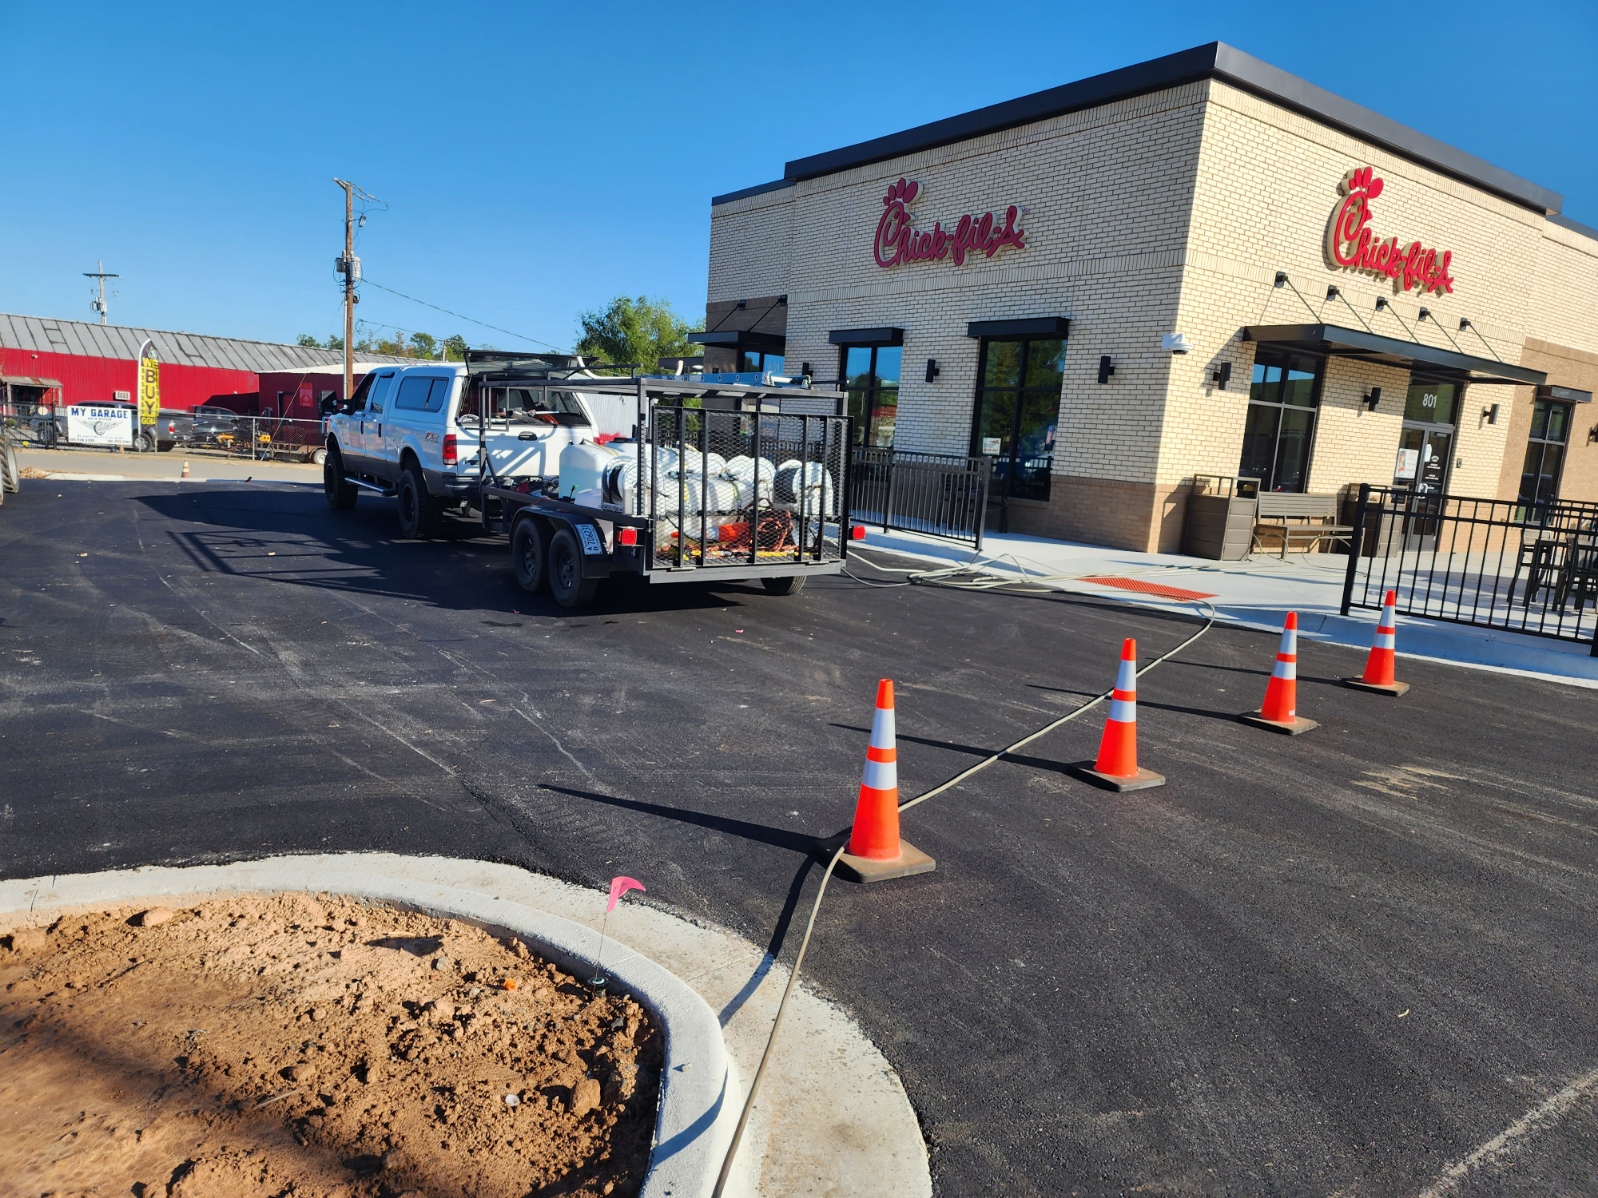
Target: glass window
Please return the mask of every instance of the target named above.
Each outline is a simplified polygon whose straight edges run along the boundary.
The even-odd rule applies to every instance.
[[[1311,356],[1263,351],[1259,353],[1253,368],[1239,470],[1239,476],[1257,478],[1263,489],[1288,492],[1302,492],[1307,486],[1323,361]]]
[[[1537,399],[1534,409],[1519,491],[1519,501],[1531,507],[1540,507],[1556,499],[1565,455],[1571,412],[1571,404]]]
[[[1455,383],[1412,382],[1407,391],[1404,415],[1405,420],[1423,423],[1454,424],[1459,389]]]
[[[784,354],[749,350],[739,351],[737,373],[751,373],[783,375],[785,361]]]
[[[379,374],[368,395],[366,406],[371,410],[377,412],[383,412],[389,393],[393,386],[394,372],[385,372]]]
[[[983,339],[973,422],[972,453],[993,457],[993,484],[1016,498],[1048,499],[1061,399],[1066,341],[1057,337],[1007,340]]]
[[[394,406],[398,410],[427,410],[427,403],[434,379],[426,376],[408,375],[401,382]]]
[[[849,414],[854,419],[854,445],[878,448],[891,448],[896,430],[896,415],[902,359],[902,346],[843,346],[841,367]]]

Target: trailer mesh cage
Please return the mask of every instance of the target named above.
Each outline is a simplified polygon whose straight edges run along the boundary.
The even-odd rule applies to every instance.
[[[652,404],[639,441],[616,446],[622,455],[619,465],[607,473],[606,502],[650,521],[653,567],[670,569],[838,562],[846,555],[848,530],[849,419],[841,415],[717,410],[690,405]]]

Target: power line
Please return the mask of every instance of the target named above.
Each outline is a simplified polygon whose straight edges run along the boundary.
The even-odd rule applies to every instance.
[[[464,321],[526,341],[546,347],[558,353],[565,353],[558,347],[545,341],[483,322],[470,317],[408,295],[374,282],[369,278],[364,278],[362,282],[399,297],[443,313]]]

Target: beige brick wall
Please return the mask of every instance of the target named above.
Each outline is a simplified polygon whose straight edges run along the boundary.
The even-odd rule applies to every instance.
[[[1518,206],[1220,82],[1201,82],[878,163],[717,206],[713,211],[708,302],[712,304],[787,292],[787,360],[831,379],[839,367],[831,329],[889,325],[906,330],[897,446],[955,453],[968,451],[978,346],[964,331],[971,320],[1063,316],[1072,320],[1057,439],[1055,495],[1048,508],[1017,504],[1019,520],[1044,530],[1125,545],[1175,547],[1182,513],[1181,484],[1194,474],[1237,471],[1254,347],[1239,336],[1247,325],[1327,322],[1518,363],[1528,336],[1598,353],[1598,244]],[[1328,366],[1310,476],[1311,490],[1332,491],[1352,482],[1391,482],[1407,379],[1403,371],[1341,359]],[[1453,251],[1454,295],[1397,294],[1391,282],[1337,268],[1324,258],[1325,233],[1348,171],[1368,164],[1386,181],[1373,207],[1375,231]],[[951,261],[876,267],[870,246],[887,186],[903,175],[922,184],[912,210],[917,228],[1018,204],[1029,246],[955,267]],[[1525,445],[1513,419],[1486,425],[1480,409],[1496,400],[1510,410],[1516,388],[1476,387],[1461,404],[1452,489],[1492,495]],[[1159,348],[1162,333],[1186,333],[1195,352],[1174,357]],[[1084,511],[1099,480],[1117,513]],[[1099,355],[1111,354],[1117,371],[1109,386],[1095,382]],[[1358,400],[1373,385],[1384,388],[1380,409],[1369,414]],[[1211,377],[1223,361],[1233,366],[1231,387],[1220,391]],[[1272,285],[1276,270],[1285,270],[1298,290]],[[928,357],[941,366],[935,383],[923,381]],[[1457,325],[1466,316],[1491,347]],[[1325,299],[1333,283],[1348,301]],[[1437,318],[1419,323],[1422,304]]]

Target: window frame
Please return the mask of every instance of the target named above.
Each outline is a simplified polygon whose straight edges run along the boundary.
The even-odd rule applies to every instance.
[[[875,342],[848,342],[839,344],[839,388],[847,396],[858,390],[864,390],[863,420],[857,418],[855,448],[880,449],[892,450],[894,437],[891,433],[886,444],[876,444],[875,437],[877,421],[873,414],[878,408],[877,397],[886,389],[894,392],[894,433],[897,426],[897,410],[903,377],[903,345]],[[853,387],[847,368],[850,350],[865,350],[869,352],[868,374],[871,382],[864,388]],[[878,367],[878,355],[884,349],[899,351],[900,357],[899,377],[890,385],[884,386]]]
[[[1326,369],[1326,356],[1294,350],[1267,350],[1257,352],[1250,373],[1249,390],[1245,408],[1245,441],[1240,450],[1238,477],[1255,477],[1260,471],[1246,468],[1244,455],[1248,452],[1248,419],[1255,407],[1273,409],[1276,414],[1269,470],[1259,480],[1261,491],[1276,491],[1282,464],[1283,425],[1286,412],[1304,412],[1309,416],[1302,467],[1302,485],[1295,491],[1282,493],[1307,493],[1320,426],[1319,415],[1323,394]],[[1313,363],[1309,404],[1291,403],[1282,398],[1292,370],[1301,369],[1304,363]],[[1261,366],[1279,368],[1282,373],[1276,384],[1276,399],[1255,399],[1253,373]]]
[[[970,438],[970,456],[986,456],[994,460],[993,479],[999,483],[1006,498],[1048,503],[1052,490],[1053,467],[1059,436],[1059,410],[1063,402],[1064,360],[1069,344],[1068,336],[1056,333],[983,335],[980,339]],[[1054,439],[1050,446],[1040,494],[1035,486],[1020,486],[1018,465],[1021,460],[1021,422],[1028,396],[1050,395],[1048,388],[1027,385],[1033,343],[1058,342],[1061,360],[1059,388],[1053,391]],[[985,454],[982,448],[984,398],[989,395],[1008,395],[1012,400],[1008,451],[1002,455]],[[1012,386],[988,386],[986,382],[990,349],[997,344],[1019,344],[1021,348],[1016,365],[1016,383]]]
[[[1575,406],[1573,402],[1544,398],[1536,398],[1528,431],[1527,448],[1523,463],[1517,501],[1529,509],[1535,509],[1557,501],[1562,483],[1564,467],[1568,463],[1570,438]],[[1559,449],[1559,462],[1547,495],[1526,496],[1523,485],[1529,472],[1526,467],[1536,446],[1538,461],[1537,478],[1543,477],[1542,465],[1546,460],[1549,445]],[[1564,409],[1562,438],[1556,441],[1546,437],[1547,414],[1556,406]],[[1543,414],[1543,436],[1536,436],[1539,412]]]

